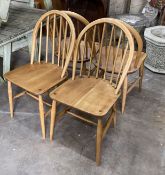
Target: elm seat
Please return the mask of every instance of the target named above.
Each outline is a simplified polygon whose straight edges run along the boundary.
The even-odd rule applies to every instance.
[[[108,112],[117,100],[120,94],[115,95],[115,88],[111,85],[109,81],[101,79],[97,79],[94,77],[89,77],[91,78],[86,77],[82,77],[82,78],[77,77],[74,81],[70,79],[63,84],[58,88],[53,91],[50,95],[50,97],[54,100],[56,100],[69,106],[96,116],[103,116],[108,113]],[[95,99],[99,99],[99,101],[97,100]]]
[[[66,77],[65,75],[62,79],[61,76],[62,72],[62,68],[54,64],[49,63],[45,63],[39,64],[41,63],[37,63],[33,64],[28,64],[20,67],[9,72],[4,75],[4,78],[16,85],[22,88],[27,91],[32,93],[36,95],[40,95],[44,93],[48,90],[61,82],[65,79],[66,79]]]

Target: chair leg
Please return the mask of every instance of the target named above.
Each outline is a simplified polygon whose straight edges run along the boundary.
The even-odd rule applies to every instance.
[[[54,128],[55,124],[56,112],[56,101],[53,100],[52,104],[51,115],[50,129],[50,140],[52,141],[53,140]]]
[[[115,129],[116,125],[116,104],[114,104],[113,109],[113,115],[112,113],[113,117],[113,126]]]
[[[100,119],[98,119],[97,131],[96,146],[96,164],[99,165],[100,165],[101,159],[101,150],[102,136],[103,128],[102,124],[102,120]]]
[[[43,100],[41,95],[39,95],[39,109],[40,117],[41,127],[42,133],[42,137],[44,140],[46,136],[44,135],[46,135],[45,132],[45,121],[44,108]]]
[[[142,83],[144,74],[144,63],[143,63],[140,68],[139,71],[139,78],[140,76],[139,85],[139,91],[141,92],[142,87]]]
[[[12,89],[12,85],[10,81],[8,81],[8,91],[9,105],[11,118],[13,118],[14,113],[13,112],[13,98]]]
[[[86,75],[87,72],[86,63],[83,63],[83,67],[82,71],[83,75]]]
[[[122,99],[122,114],[123,114],[125,110],[126,100],[127,95],[128,83],[128,78],[127,75],[124,81],[123,88],[123,92],[122,96],[123,94]]]

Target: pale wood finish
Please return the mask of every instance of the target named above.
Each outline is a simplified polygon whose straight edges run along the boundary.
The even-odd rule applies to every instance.
[[[82,30],[83,28],[89,24],[89,21],[87,20],[82,16],[81,15],[71,11],[62,11],[64,12],[71,18],[74,24],[75,29],[76,33],[76,38],[77,40],[77,38],[79,34]],[[61,32],[62,33],[66,36],[60,43],[61,47],[63,48],[67,48],[68,44],[70,44],[71,40],[70,42],[70,38],[71,37],[67,36],[66,30],[62,29],[58,34],[57,32],[57,36],[61,36]],[[84,46],[83,48],[84,44],[84,41],[82,41],[81,46],[82,44],[82,48],[79,49],[78,63],[82,62],[81,61],[81,58],[84,52],[83,53]],[[57,58],[59,58],[58,63],[60,60],[60,58],[62,58],[62,62],[63,64],[65,60],[64,60],[66,53],[64,52],[68,50],[63,49],[63,52],[59,53],[62,55]],[[86,60],[84,60],[84,62],[83,71],[86,72],[86,67],[85,63],[89,61],[89,57],[91,56],[87,55]],[[74,53],[74,52],[72,53],[71,62],[73,61]],[[52,31],[51,32],[50,36],[55,35]],[[51,29],[53,29],[53,26],[51,26]],[[59,50],[60,52],[60,48],[59,46]],[[75,40],[75,45],[76,43],[76,42]],[[60,27],[62,27],[61,25]],[[55,50],[54,52],[56,52]],[[75,49],[74,50],[75,52]]]
[[[115,89],[111,86],[109,82],[102,79],[97,79],[94,77],[89,77],[91,78],[86,77],[82,77],[82,78],[77,77],[74,81],[70,79],[66,82],[53,91],[50,95],[51,98],[67,105],[88,113],[91,114],[98,116],[104,116],[109,110],[117,100],[120,94],[115,95]],[[99,98],[99,103],[98,101]]]
[[[46,133],[45,130],[45,116],[44,107],[43,100],[41,95],[39,95],[39,105],[40,119],[41,124],[42,136],[44,140],[45,138]]]
[[[128,94],[137,84],[139,81],[139,89],[141,92],[143,78],[144,74],[144,62],[147,56],[146,53],[145,53],[142,51],[143,47],[143,43],[142,39],[140,35],[135,29],[136,28],[134,28],[128,24],[124,23],[130,31],[133,37],[134,37],[134,41],[137,45],[138,46],[137,51],[134,52],[134,56],[133,61],[131,64],[130,69],[127,75],[128,77],[130,72],[131,74],[136,72],[139,71],[139,75],[135,81],[130,83],[130,81],[129,83],[127,79],[128,84],[126,89],[126,87],[123,88],[123,92],[124,94]],[[126,101],[126,96],[124,100],[123,98],[122,107],[122,113],[124,113]]]
[[[144,62],[147,54],[142,51],[143,47],[143,42],[141,37],[139,33],[131,26],[130,25],[123,22],[122,22],[129,30],[131,33],[134,39],[134,44],[137,45],[137,50],[135,51],[134,52],[132,61],[128,72],[127,73],[127,77],[124,82],[125,82],[123,86],[123,93],[122,98],[123,96],[122,103],[122,112],[123,114],[125,110],[126,100],[127,95],[139,82],[139,90],[141,90],[143,77],[144,67]],[[109,64],[107,64],[107,57],[106,53],[109,52],[109,49],[107,52],[107,48],[105,47],[102,48],[102,64],[100,67],[101,70],[105,70],[104,74],[104,78],[105,76],[105,72],[113,73],[118,74],[117,79],[119,78],[122,72],[121,66],[121,62],[124,66],[126,63],[123,58],[123,57],[127,58],[129,53],[128,47],[126,50],[128,51],[124,51],[123,48],[124,45],[126,40],[123,37],[122,42],[122,47],[121,47],[117,50],[113,47],[110,48],[110,52],[112,54],[108,56],[109,62]],[[128,80],[128,76],[138,71],[139,71],[139,75],[135,80],[134,82],[129,82]],[[113,64],[114,65],[113,61],[114,61],[112,58],[114,54],[115,56],[117,51],[118,53],[117,57],[114,58],[116,63],[115,72]],[[97,49],[99,47],[98,44],[99,43],[95,43]],[[120,41],[121,37],[120,35],[118,40]],[[96,56],[99,57],[99,55]],[[127,81],[127,86],[126,84]]]
[[[45,118],[50,112],[50,110],[46,112],[44,110],[44,105],[51,107],[51,105],[43,100],[42,95],[47,92],[53,87],[60,85],[67,77],[67,72],[63,74],[63,68],[65,63],[68,65],[74,48],[75,36],[75,31],[74,26],[69,16],[62,12],[55,10],[53,10],[48,12],[41,16],[36,25],[33,32],[32,47],[31,59],[31,63],[20,67],[5,74],[4,76],[8,81],[8,85],[9,103],[10,107],[11,117],[13,117],[13,100],[25,94],[30,96],[39,102],[39,109],[42,134],[44,140],[46,135],[45,130]],[[61,40],[65,39],[68,35],[70,38],[70,42],[67,47],[67,50],[65,53],[65,62],[61,63],[62,62],[57,60],[61,57],[60,52],[66,49],[65,47],[60,46]],[[12,91],[11,84],[15,84],[25,90],[23,93],[17,94],[14,98],[12,95]],[[53,23],[54,29],[51,41],[49,40],[50,34],[50,23]],[[60,33],[63,25],[65,32],[65,36],[61,33],[60,37],[55,35],[55,33]],[[44,41],[43,28],[44,26],[46,29],[46,38]],[[59,24],[60,28],[56,27],[57,25],[57,20],[60,18],[61,23]],[[58,45],[55,45],[56,36],[58,39]],[[54,50],[60,51],[55,54]],[[66,23],[64,26],[62,22]],[[35,57],[37,51],[37,58]],[[55,49],[59,47],[59,50]],[[39,49],[36,46],[38,45]]]
[[[13,118],[13,98],[12,89],[12,85],[10,81],[8,81],[8,92],[9,102],[9,106],[10,110],[11,118]]]
[[[126,99],[128,86],[128,77],[126,77],[124,81],[123,87],[122,100],[122,112],[124,112],[125,108]]]
[[[103,128],[102,121],[101,119],[98,119],[97,129],[96,142],[96,162],[98,166],[100,163],[101,157],[100,159],[101,151],[102,137]]]
[[[113,19],[109,18],[104,18],[95,21],[86,26],[80,33],[77,39],[74,56],[73,65],[73,71],[72,78],[64,83],[59,87],[50,93],[50,96],[53,100],[53,104],[57,102],[64,104],[70,108],[65,113],[70,115],[95,126],[97,126],[96,143],[96,162],[99,166],[101,159],[101,146],[103,138],[106,134],[111,124],[116,125],[116,103],[120,95],[120,91],[128,71],[133,58],[134,48],[134,44],[132,36],[127,27],[118,20]],[[114,49],[116,43],[116,54],[114,55],[113,66],[113,72],[109,78],[108,78],[107,74],[102,78],[99,73],[99,70],[102,63],[102,52],[103,47],[107,47],[109,52],[113,44]],[[121,63],[122,70],[118,78],[117,77],[115,71],[116,63],[115,59],[117,58],[119,51],[119,47],[123,34],[127,41],[127,46],[124,50],[128,55],[127,57],[123,55],[123,59],[128,59],[123,61],[125,64]],[[88,75],[84,75],[83,66],[86,55],[89,55],[90,60],[88,64]],[[79,75],[77,76],[76,70],[78,61],[79,51],[80,47],[84,50],[80,61],[81,66],[79,70]],[[114,30],[116,27],[121,33],[119,42],[114,41]],[[89,115],[81,116],[71,109],[76,109]],[[55,124],[51,123],[50,141],[53,139],[53,128]],[[52,111],[51,120],[53,123],[55,115],[55,109],[56,108],[52,107]],[[105,35],[108,28],[111,28],[112,30],[111,34]],[[66,64],[64,67],[63,74],[65,73],[68,68]],[[90,70],[94,64],[96,67],[94,72]],[[107,39],[108,36],[111,42],[105,42],[105,38]],[[97,33],[100,29],[100,38],[99,40]],[[80,45],[82,40],[84,42],[84,46]],[[95,42],[99,44],[98,49],[96,47]],[[106,119],[105,123],[102,119]],[[107,55],[110,55],[108,52]]]
[[[30,64],[24,65],[5,74],[5,78],[12,81],[14,84],[36,95],[39,95],[44,93],[48,90],[53,87],[60,82],[65,79],[67,74],[62,78],[61,77],[62,72],[62,68],[57,66],[57,65],[49,63],[45,63],[39,64],[40,63],[36,63],[34,64]]]
[[[55,123],[56,111],[56,102],[54,99],[52,103],[51,116],[50,129],[50,138],[53,138],[53,132]]]

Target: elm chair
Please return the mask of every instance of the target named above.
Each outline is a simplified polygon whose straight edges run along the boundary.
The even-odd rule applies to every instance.
[[[141,91],[142,86],[142,82],[144,74],[144,62],[146,57],[146,53],[143,52],[143,42],[141,37],[139,33],[131,26],[130,25],[123,22],[124,25],[128,28],[131,33],[134,40],[135,48],[138,48],[136,49],[135,49],[132,61],[128,73],[127,71],[127,75],[124,80],[122,96],[122,112],[123,114],[125,110],[126,100],[127,95],[138,83],[139,85],[139,91]],[[122,46],[119,50],[119,52],[118,56],[116,60],[116,73],[119,73],[120,71],[120,66],[122,59],[121,54],[122,56],[123,51]],[[103,47],[103,56],[102,60],[101,69],[102,74],[104,74],[104,69],[106,62],[106,49],[107,48]],[[110,64],[107,65],[107,72],[111,73],[113,69],[113,63],[112,65],[110,61]],[[113,56],[113,54],[115,54],[115,49],[111,48],[112,49],[111,56]],[[126,43],[125,42],[125,40],[123,37],[122,39],[122,44]],[[132,76],[133,73],[134,75],[138,72],[139,72],[137,76],[133,76],[135,77]],[[117,39],[117,34],[118,32],[116,30],[116,36],[115,36]],[[129,56],[127,53],[126,56]],[[131,76],[133,77],[132,79],[131,80]],[[129,79],[130,76],[130,81]],[[113,52],[114,50],[114,53]]]
[[[67,81],[58,88],[51,92],[50,95],[53,101],[52,104],[51,116],[50,131],[50,140],[52,140],[54,131],[55,122],[60,118],[66,113],[97,127],[96,146],[96,162],[98,166],[100,163],[100,158],[101,144],[104,137],[107,131],[112,123],[115,127],[116,121],[116,103],[121,93],[120,92],[121,88],[130,66],[132,61],[134,50],[134,44],[133,39],[131,34],[125,25],[118,20],[109,18],[103,18],[95,21],[86,26],[82,31],[78,37],[76,44],[76,49],[74,57],[73,70],[72,78]],[[127,41],[123,48],[124,51],[122,57],[123,58],[120,67],[121,71],[117,74],[115,74],[116,64],[116,60],[123,35],[127,40]],[[85,41],[90,49],[86,49],[86,47],[84,44],[84,57],[81,57],[81,66],[79,71],[79,75],[76,76],[76,70],[78,59],[78,51],[81,47],[81,41]],[[100,66],[102,58],[102,50],[103,46],[107,48],[106,64],[104,68],[104,76],[100,78],[99,74]],[[101,35],[101,41],[97,44],[99,44],[99,48],[98,53],[99,57],[95,57],[96,52],[94,52],[95,42],[97,39],[96,35],[101,26],[102,30]],[[86,53],[90,51],[90,60],[88,66],[88,71],[87,75],[83,75],[83,66]],[[120,35],[118,43],[113,42],[115,28],[120,31]],[[114,59],[110,61],[111,49],[112,45],[114,46],[116,43],[116,54]],[[109,62],[113,62],[113,70],[110,77],[106,70]],[[64,110],[57,113],[57,103],[61,103],[67,106]],[[96,71],[92,73],[92,61],[96,66]],[[111,30],[110,35],[105,35],[105,30]],[[81,116],[77,111],[84,112],[85,116]],[[63,71],[63,75],[67,69],[67,64],[66,64]],[[126,58],[126,52],[128,56]]]
[[[44,110],[44,105],[51,107],[51,105],[43,100],[43,95],[47,92],[52,88],[59,85],[61,83],[67,78],[67,72],[62,74],[65,62],[69,62],[72,52],[74,48],[75,36],[75,31],[74,26],[70,18],[64,12],[53,10],[44,14],[37,22],[33,32],[32,51],[31,56],[31,60],[30,64],[27,64],[17,68],[9,72],[4,75],[5,78],[8,82],[8,93],[10,109],[11,116],[12,118],[14,114],[13,107],[13,103],[14,99],[26,94],[30,96],[39,101],[39,109],[42,134],[43,139],[45,139],[45,117],[49,115],[50,110],[46,113]],[[16,85],[24,90],[15,96],[13,96],[12,88],[12,84]],[[70,43],[64,47],[62,47],[61,42],[62,40],[66,40],[66,36],[70,37]],[[52,39],[49,39],[50,35],[50,24],[53,24],[53,28]],[[57,50],[57,53],[55,54],[54,50]],[[61,58],[61,52],[66,54],[63,54]],[[64,33],[62,33],[62,29],[64,29]],[[44,32],[46,32],[46,36],[44,36]],[[54,42],[58,39],[58,43]],[[59,35],[56,34],[59,33]]]

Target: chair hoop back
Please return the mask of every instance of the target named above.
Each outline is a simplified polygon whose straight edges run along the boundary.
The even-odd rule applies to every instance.
[[[32,50],[31,57],[31,64],[35,63],[34,62],[34,59],[37,59],[37,63],[43,61],[47,64],[50,58],[52,64],[56,63],[55,62],[55,57],[57,57],[57,62],[58,66],[64,67],[65,61],[65,60],[69,61],[73,51],[75,44],[75,30],[74,25],[72,21],[68,15],[61,11],[55,10],[53,10],[48,12],[41,16],[36,25],[33,32]],[[45,54],[44,59],[46,60],[41,60],[42,58],[41,57],[43,53],[42,50]],[[69,37],[69,42],[67,43],[65,42],[67,37]],[[62,47],[61,41],[63,40],[64,41],[64,45]],[[51,56],[49,55],[50,51],[51,49]],[[44,37],[44,32],[46,33],[45,35]],[[52,35],[49,33],[52,32]]]
[[[134,44],[137,44],[137,53],[135,62],[134,67],[137,68],[139,61],[140,63],[141,53],[143,49],[143,41],[139,33],[135,28],[128,24],[124,22],[123,22],[129,30],[131,33],[134,39]]]
[[[119,91],[121,87],[129,69],[131,62],[133,58],[134,48],[134,43],[133,38],[130,32],[127,28],[120,20],[109,18],[104,18],[94,21],[89,24],[83,29],[78,37],[76,44],[74,59],[73,64],[73,72],[72,77],[73,81],[75,79],[77,63],[78,59],[78,51],[80,48],[81,43],[83,40],[85,44],[83,49],[83,53],[81,59],[80,71],[79,72],[80,77],[83,76],[83,67],[84,61],[83,61],[86,57],[86,55],[90,55],[90,59],[88,67],[88,77],[93,76],[92,73],[92,66],[95,65],[96,69],[95,77],[100,79],[99,75],[100,67],[102,63],[103,46],[105,49],[106,47],[106,63],[105,63],[103,79],[107,80],[108,78],[109,80],[110,84],[114,86],[116,90],[115,93],[117,94]],[[116,72],[116,68],[117,66],[116,61],[119,54],[119,50],[122,46],[122,51],[123,51],[121,55],[122,59],[118,72]],[[113,65],[111,74],[109,78],[108,77],[107,70],[107,66],[110,61]],[[117,42],[116,38],[116,33],[118,30],[120,34]],[[96,41],[97,41],[99,49],[95,49],[96,45],[95,46]],[[97,35],[99,30],[101,35],[100,39]],[[97,50],[97,52],[98,58],[96,55],[94,51],[95,50]],[[66,71],[67,67],[65,67],[63,71],[64,72]],[[86,49],[89,48],[91,49]]]
[[[71,11],[62,11],[65,12],[72,20],[75,28],[76,36],[76,40],[77,38],[80,33],[84,28],[86,26],[89,24],[89,21],[79,14]],[[74,53],[73,51],[72,58],[71,58],[72,60],[73,62]],[[81,52],[81,48],[79,51],[79,54],[83,54]],[[84,44],[83,42],[82,44]]]
[[[64,12],[71,18],[76,20],[78,22],[84,25],[85,26],[89,24],[89,21],[81,15],[77,13],[70,11],[62,11]],[[77,25],[78,33],[79,35],[80,31],[79,29],[80,29],[78,25],[80,24],[75,24]]]

